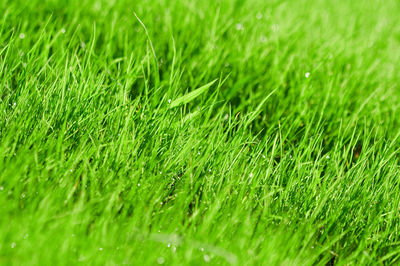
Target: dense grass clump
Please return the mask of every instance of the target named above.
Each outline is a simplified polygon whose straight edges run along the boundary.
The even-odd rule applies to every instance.
[[[2,0],[0,8],[0,265],[84,265],[225,264],[301,265],[324,264],[394,264],[400,262],[400,130],[400,43],[400,1],[360,0],[347,1],[301,0],[292,1],[230,0],[199,1],[171,0],[134,1],[124,0]]]

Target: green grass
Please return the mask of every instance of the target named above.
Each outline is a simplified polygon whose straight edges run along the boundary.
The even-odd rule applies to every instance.
[[[234,265],[391,264],[400,263],[400,84],[400,2],[373,0],[334,1],[316,0],[271,1],[255,0],[154,0],[150,1],[108,0],[2,0],[0,4],[0,264],[9,265],[153,265],[159,263],[170,265],[230,264]]]

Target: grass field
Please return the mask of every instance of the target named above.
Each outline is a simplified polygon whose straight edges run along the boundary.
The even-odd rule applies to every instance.
[[[121,0],[2,0],[0,4],[0,264],[5,265],[204,265],[325,265],[400,264],[400,84],[400,2],[373,0],[332,1],[322,0],[265,1],[261,0],[143,0],[139,1]]]

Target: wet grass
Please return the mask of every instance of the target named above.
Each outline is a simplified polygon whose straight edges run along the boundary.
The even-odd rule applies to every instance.
[[[400,259],[399,113],[400,27],[398,20],[400,6],[397,1],[264,1],[258,0],[180,1],[105,1],[7,0],[0,4],[0,263],[9,265],[134,264],[140,265],[167,264],[262,264],[266,265],[359,264],[397,264]]]

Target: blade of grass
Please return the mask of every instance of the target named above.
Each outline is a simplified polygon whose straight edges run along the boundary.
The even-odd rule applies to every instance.
[[[196,98],[208,90],[217,80],[216,78],[214,81],[210,82],[203,86],[189,93],[178,98],[171,102],[170,108],[174,108],[188,103]]]

